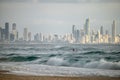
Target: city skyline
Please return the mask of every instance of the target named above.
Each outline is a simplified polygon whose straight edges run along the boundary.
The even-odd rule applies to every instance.
[[[0,27],[3,27],[5,22],[13,23],[17,23],[17,28],[19,31],[19,32],[23,33],[23,28],[26,27],[34,34],[37,32],[48,33],[63,34],[71,32],[71,25],[75,24],[77,28],[83,28],[85,21],[86,17],[90,19],[90,25],[91,30],[96,29],[96,30],[102,26],[103,26],[105,30],[107,30],[111,31],[111,24],[114,19],[116,22],[116,32],[117,34],[120,33],[120,14],[120,1],[118,0],[11,0],[13,1],[5,0],[0,0],[0,13],[1,11],[0,18]],[[24,34],[20,34],[21,37]]]
[[[55,34],[55,33],[53,34],[38,32],[37,31],[34,35],[29,29],[30,28],[23,28],[23,34],[22,32],[23,36],[22,37],[20,36],[19,38],[19,34],[22,33],[17,29],[17,25],[16,23],[12,23],[12,27],[10,31],[10,27],[9,22],[6,22],[4,26],[4,28],[1,28],[0,26],[0,42],[17,42],[15,41],[20,42],[18,41],[23,42],[32,42],[30,41],[35,42],[33,41],[37,42],[41,42],[39,43],[43,42],[54,43],[58,42],[63,43],[80,43],[84,44],[89,43],[120,43],[120,33],[118,34],[116,34],[116,22],[114,19],[113,22],[111,24],[111,31],[109,34],[109,30],[104,30],[104,27],[102,26],[98,29],[96,30],[98,31],[92,30],[91,31],[90,22],[89,24],[90,19],[88,17],[85,21],[83,28],[77,28],[76,25],[72,25],[71,28],[71,32],[67,33],[63,35]]]

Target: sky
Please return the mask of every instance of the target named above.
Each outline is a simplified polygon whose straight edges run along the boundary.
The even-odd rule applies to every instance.
[[[95,30],[95,31],[99,30],[102,25],[104,29],[104,31],[107,30],[111,33],[111,26],[114,19],[116,22],[116,30],[117,34],[120,34],[120,0],[0,0],[0,27],[4,27],[5,22],[9,22],[11,29],[12,23],[16,23],[17,25],[17,29],[19,32],[20,36],[22,36],[23,30],[26,26],[27,27],[29,32],[32,32],[33,35],[38,32],[52,34],[57,34],[62,35],[66,33],[71,33],[72,31],[72,25],[76,25],[76,28],[79,29],[83,29],[84,24],[86,19],[89,18],[90,22],[90,30]]]

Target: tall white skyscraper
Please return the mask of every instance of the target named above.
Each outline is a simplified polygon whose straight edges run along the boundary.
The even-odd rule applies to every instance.
[[[86,38],[84,39],[86,39],[85,42],[88,43],[90,42],[90,31],[89,22],[89,18],[87,18],[85,22],[84,29]]]
[[[18,33],[16,29],[16,23],[13,23],[12,26],[12,34],[14,37],[13,41],[14,39],[14,41],[17,40],[18,40]]]
[[[115,40],[116,32],[115,20],[113,20],[112,27],[112,41],[114,44]]]

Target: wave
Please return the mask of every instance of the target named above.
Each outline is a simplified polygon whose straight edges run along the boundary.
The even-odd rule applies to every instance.
[[[39,75],[50,76],[75,76],[73,77],[77,76],[75,77],[86,76],[103,76],[116,77],[120,77],[120,70],[110,70],[94,69],[80,68],[70,67],[50,66],[46,65],[30,64],[25,64],[27,65],[23,64],[19,64],[19,65],[16,63],[17,64],[13,63],[15,64],[11,63],[5,63],[7,64],[3,63],[0,63],[0,69],[3,70],[10,70],[8,71],[12,72],[12,74],[27,75],[35,75],[39,76],[37,75],[41,76]]]
[[[111,62],[104,59],[100,59],[99,61],[94,61],[88,60],[84,61],[86,60],[81,61],[83,60],[79,60],[75,58],[73,60],[73,58],[68,60],[60,57],[51,57],[53,58],[49,58],[45,64],[49,65],[58,66],[64,66],[75,67],[90,68],[101,69],[116,70],[120,70],[120,61],[118,62]]]
[[[62,58],[57,57],[53,57],[49,59],[48,60],[46,63],[48,65],[61,66],[65,65],[63,66],[65,66],[67,62]]]
[[[119,45],[117,48],[113,48],[112,46],[112,50],[110,47],[106,46],[101,46],[95,47],[97,46],[90,47],[92,46],[71,45],[61,45],[57,46],[55,45],[49,46],[45,45],[43,46],[39,45],[41,46],[27,46],[23,47],[23,46],[2,47],[0,53],[0,62],[25,62],[30,61],[30,64],[34,63],[39,64],[49,65],[56,66],[60,66],[75,67],[90,68],[105,69],[116,70],[120,70],[120,56]],[[74,49],[75,49],[75,51],[71,51]]]
[[[85,54],[105,54],[105,52],[103,51],[89,51],[87,52],[83,53]]]
[[[91,54],[92,55],[96,54],[105,55],[116,55],[120,56],[120,52],[116,51],[111,51],[113,52],[109,51],[106,51],[96,50],[93,50],[89,51],[84,51],[82,52],[81,50],[82,54],[88,55]]]
[[[8,62],[19,62],[32,61],[38,59],[38,57],[34,56],[15,56],[11,57],[1,57],[0,60],[1,62],[5,62],[3,61]]]
[[[79,50],[79,47],[72,46],[68,46],[62,45],[64,46],[56,46],[51,49],[51,50],[55,50],[68,51],[72,51],[73,49],[78,50]]]
[[[120,61],[118,62],[109,62],[103,59],[99,60],[101,61],[96,61],[90,62],[84,65],[85,68],[90,68],[103,69],[116,70],[120,70]]]

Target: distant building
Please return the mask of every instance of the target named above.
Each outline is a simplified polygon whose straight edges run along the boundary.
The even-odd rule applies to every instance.
[[[87,19],[86,20],[84,27],[85,35],[89,35],[88,36],[90,35],[90,31],[89,22],[89,18]]]
[[[40,33],[40,41],[43,41],[43,35],[44,34]]]
[[[16,23],[13,23],[12,26],[12,30],[16,30]]]
[[[74,39],[75,37],[75,25],[73,25],[72,28],[72,32]]]
[[[100,31],[98,29],[97,34],[97,43],[100,43],[100,37],[101,39],[100,35]]]
[[[13,23],[12,26],[12,31],[10,35],[10,40],[14,41],[18,40],[18,31],[16,29],[16,23]]]
[[[106,35],[109,35],[109,33],[107,29],[105,32]]]
[[[76,30],[76,42],[81,42],[79,41],[80,39],[80,30]]]
[[[7,21],[5,24],[5,40],[7,40],[8,42],[9,38],[9,23]]]
[[[89,22],[89,18],[87,18],[85,22],[84,28],[85,34],[85,42],[88,43],[90,42],[90,29]]]
[[[1,31],[2,33],[2,28],[0,26],[0,42],[2,39],[1,34],[2,36]]]
[[[10,41],[14,41],[15,39],[15,38],[14,34],[10,33]]]
[[[23,37],[25,42],[26,41],[27,41],[28,32],[27,28],[24,28]]]
[[[114,44],[116,35],[116,30],[115,21],[113,21],[112,26],[112,41]]]
[[[100,30],[100,34],[103,35],[104,34],[103,31],[103,26],[101,26]]]
[[[28,32],[28,41],[31,41],[31,32]]]
[[[39,34],[37,32],[34,36],[34,41],[39,41]]]
[[[1,29],[1,41],[4,41],[5,39],[5,29]]]
[[[85,42],[83,41],[84,39],[85,33],[84,35],[84,30],[82,29],[80,29],[80,43],[81,43]]]

